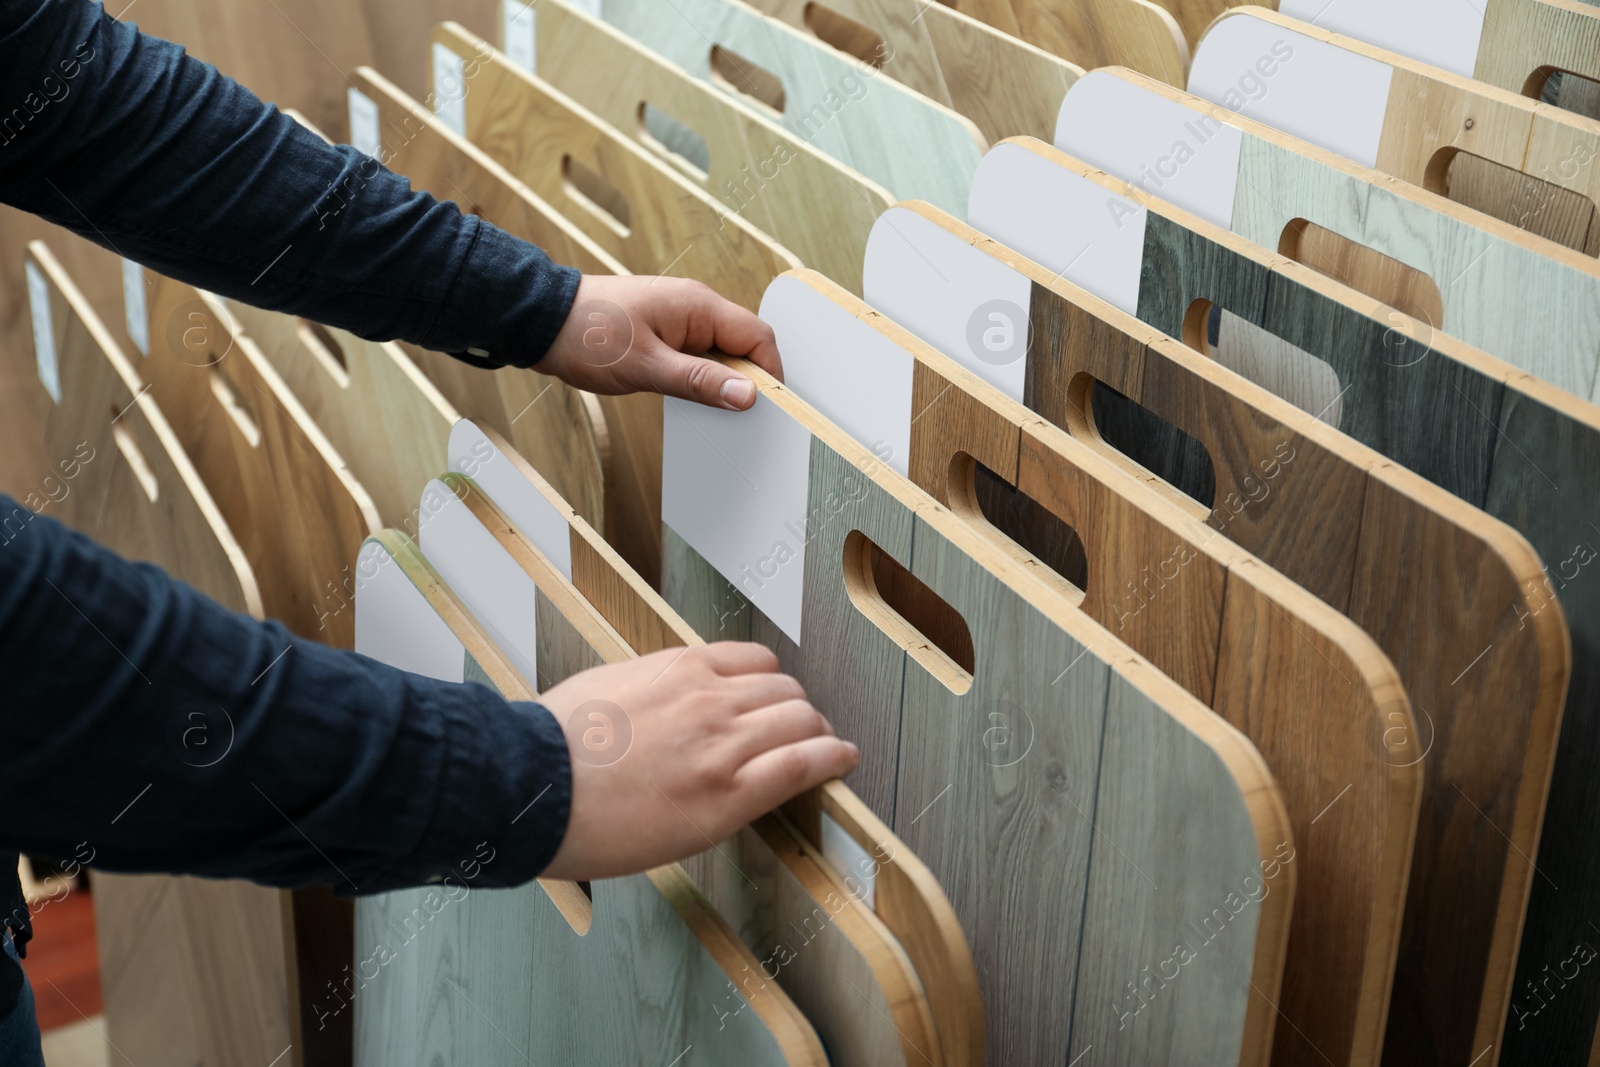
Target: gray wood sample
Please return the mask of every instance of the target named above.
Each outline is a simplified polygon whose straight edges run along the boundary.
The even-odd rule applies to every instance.
[[[804,418],[810,431],[803,561],[800,640],[796,642],[670,526],[664,529],[663,593],[705,637],[766,636],[839,732],[860,744],[864,761],[849,781],[939,878],[967,932],[983,988],[990,1062],[1067,1062],[1089,1050],[1107,1062],[1263,1062],[1270,1046],[1272,965],[1295,868],[1279,861],[1270,893],[1240,911],[1212,951],[1194,953],[1204,978],[1179,983],[1148,1004],[1131,991],[1142,970],[1174,955],[1173,944],[1149,959],[1147,937],[1193,938],[1175,925],[1176,916],[1206,916],[1248,877],[1258,891],[1276,847],[1294,851],[1275,790],[1260,775],[1260,757],[1237,733],[938,506],[761,376],[763,397]],[[928,593],[891,574],[868,541],[961,617],[973,650],[969,671],[923,634],[930,625]],[[720,485],[739,477],[739,463],[718,438],[724,465],[699,472]],[[1181,827],[1182,849],[1149,830],[1156,825]],[[1098,814],[1115,811],[1118,828],[1110,831]],[[1130,1014],[1120,1031],[1107,1007]],[[767,487],[771,474],[763,470],[750,485]]]

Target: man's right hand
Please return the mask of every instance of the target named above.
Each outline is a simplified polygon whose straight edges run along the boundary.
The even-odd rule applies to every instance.
[[[564,726],[571,757],[573,794],[567,836],[542,877],[585,880],[635,873],[703,851],[804,790],[849,773],[859,761],[856,746],[837,737],[794,678],[778,672],[777,657],[763,645],[723,642],[700,647],[669,649],[630,661],[587,670],[541,694],[540,700]]]

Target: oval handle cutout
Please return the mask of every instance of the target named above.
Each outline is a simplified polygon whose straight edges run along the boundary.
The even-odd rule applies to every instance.
[[[1065,520],[965,452],[958,452],[951,460],[946,491],[953,510],[969,522],[981,522],[993,536],[1010,542],[1019,552],[1030,556],[1047,570],[1039,577],[1056,579],[1057,590],[1073,604],[1082,603],[1088,584],[1088,562],[1085,547],[1078,532]]]
[[[1600,256],[1600,216],[1594,200],[1575,190],[1452,146],[1440,148],[1428,162],[1424,177],[1425,187],[1458,203],[1587,255]],[[1562,170],[1573,169],[1566,177],[1573,177],[1583,165],[1594,163],[1594,151],[1575,144],[1568,158],[1557,166]]]
[[[1439,328],[1443,318],[1442,297],[1434,280],[1425,273],[1400,261],[1302,218],[1290,220],[1280,236],[1278,252],[1304,265],[1434,328]]]
[[[846,537],[843,549],[843,566],[846,588],[854,606],[912,656],[926,670],[957,695],[969,691],[973,681],[975,655],[970,629],[958,611],[857,529]]]
[[[704,137],[672,115],[646,101],[638,105],[638,137],[645,146],[698,183],[705,184],[709,182],[710,153],[708,144]]]
[[[631,211],[626,197],[610,183],[568,154],[564,154],[561,163],[563,186],[566,195],[624,239],[631,233]]]
[[[350,383],[347,358],[343,347],[325,326],[302,318],[298,320],[298,335],[302,344],[335,381],[340,388],[347,388]]]
[[[156,502],[159,497],[159,482],[132,433],[119,419],[138,402],[136,398],[120,411],[112,404],[112,434],[115,445],[126,461],[150,503]]]
[[[1523,94],[1587,118],[1600,119],[1600,82],[1583,75],[1548,65],[1537,68],[1525,82]]]
[[[244,439],[252,449],[259,446],[262,436],[260,428],[247,403],[232,380],[219,365],[213,365],[209,370],[209,382],[212,393]]]
[[[1192,303],[1185,316],[1182,338],[1185,344],[1333,427],[1340,426],[1343,391],[1338,375],[1330,363],[1203,298]]]
[[[713,81],[748,98],[763,107],[779,115],[786,109],[786,95],[781,79],[773,73],[721,45],[713,45],[710,54],[710,66]]]
[[[889,49],[885,38],[872,28],[829,7],[811,0],[804,6],[803,23],[812,34],[825,43],[852,56],[876,69],[881,69],[889,54]]]

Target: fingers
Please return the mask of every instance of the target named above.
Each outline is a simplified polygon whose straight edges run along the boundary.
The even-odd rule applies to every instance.
[[[749,813],[745,820],[775,808],[805,790],[850,773],[860,760],[855,744],[830,735],[813,737],[765,752],[751,759],[735,774],[735,795],[742,810]]]
[[[784,376],[773,329],[754,313],[728,300],[706,286],[696,285],[686,293],[689,319],[685,347],[702,352],[715,348],[728,355],[747,358],[781,381]]]
[[[756,387],[750,379],[715,360],[679,352],[652,338],[647,342],[649,350],[633,370],[631,387],[638,390],[654,389],[668,396],[728,410],[742,411],[752,406],[756,398]]]
[[[765,708],[791,701],[806,701],[805,691],[799,682],[790,676],[774,671],[741,674],[717,680],[716,691],[731,703],[735,715],[743,717]]]
[[[779,662],[775,653],[765,646],[752,642],[725,641],[708,644],[704,648],[702,654],[716,672],[726,676],[764,672],[776,672],[779,668]]]
[[[823,716],[806,700],[796,699],[768,705],[742,715],[737,719],[738,731],[729,748],[736,765],[743,766],[764,753],[813,738],[833,736],[833,729]]]

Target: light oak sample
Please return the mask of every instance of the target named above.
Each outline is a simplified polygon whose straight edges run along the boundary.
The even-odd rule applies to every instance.
[[[1189,66],[1189,51],[1181,18],[1175,20],[1170,3],[1160,5],[1143,0],[1089,0],[1080,4],[1069,0],[955,0],[951,7],[1088,69],[1115,64],[1137,69],[1175,85],[1182,85]]]
[[[791,251],[800,260],[859,293],[861,258],[873,220],[893,201],[885,189],[823,153],[776,122],[688,74],[609,25],[560,0],[542,0],[521,15],[536,28],[536,73],[621,133],[635,138],[648,152]],[[649,233],[670,233],[684,222],[653,216],[648,225],[641,218],[638,225]],[[675,271],[720,286],[714,276],[686,258]],[[724,274],[726,296],[749,291],[746,282]],[[674,137],[663,127],[668,119],[688,129]],[[760,303],[757,291],[748,306]]]
[[[1218,306],[1331,366],[1339,385],[1341,430],[1516,528],[1547,559],[1569,557],[1591,515],[1556,485],[1584,483],[1584,449],[1600,420],[1543,404],[1510,403],[1526,375],[1282,256],[1278,256],[1037,141],[1019,140],[998,146],[978,175],[970,218],[975,227],[1167,334],[1200,345],[1198,322]],[[1560,607],[1541,581],[1522,577],[1523,588],[1491,622],[1506,634],[1533,628],[1540,647],[1538,677],[1516,708],[1518,719],[1495,715],[1494,727],[1515,732],[1470,745],[1459,759],[1430,759],[1424,807],[1443,805],[1420,824],[1416,851],[1461,873],[1434,883],[1451,906],[1423,908],[1430,885],[1414,877],[1386,1037],[1392,1054],[1425,1062],[1475,1054],[1500,1040],[1518,932],[1533,876],[1546,790],[1559,797],[1563,770],[1551,777],[1556,729],[1562,730],[1562,768],[1576,747],[1582,767],[1600,694],[1600,677],[1561,634],[1570,621],[1572,645],[1581,650],[1600,626],[1600,599],[1586,604],[1587,590],[1564,591]],[[1484,646],[1456,644],[1443,634],[1436,653],[1458,664],[1458,679],[1470,679]],[[1566,821],[1580,806],[1552,810],[1551,827]],[[1530,422],[1517,428],[1506,417],[1515,409]],[[1431,618],[1389,624],[1426,627]],[[1505,498],[1487,493],[1489,484],[1500,484]],[[1412,693],[1416,706],[1429,710],[1425,696]],[[1471,858],[1478,848],[1488,848],[1494,857]],[[1474,824],[1502,832],[1468,833]]]
[[[1600,256],[1600,226],[1595,205],[1600,195],[1600,122],[1409,59],[1261,8],[1233,10],[1213,25],[1198,47],[1188,83],[1188,92],[1218,104],[1233,91],[1241,114],[1578,251]],[[1293,60],[1266,64],[1275,71],[1257,98],[1237,92],[1251,68],[1279,42],[1293,50]]]
[[[435,29],[436,68],[444,52],[457,57],[471,86],[462,99],[465,136],[583,230],[597,244],[635,274],[682,276],[702,281],[732,301],[753,309],[766,282],[800,260],[744,217],[727,211],[697,184],[541,78],[514,65],[501,53],[452,22]]]
[[[219,299],[171,279],[156,277],[149,297],[150,353],[136,364],[153,397],[171,417],[176,434],[241,543],[260,586],[265,614],[284,622],[293,632],[342,648],[354,646],[353,615],[327,610],[324,589],[351,569],[360,540],[382,527],[375,505],[316,423],[250,338],[237,327]]]
[[[675,0],[676,8],[647,0],[607,0],[600,13],[605,20],[666,59],[753,106],[769,108],[768,113],[797,136],[882,185],[896,197],[922,197],[956,212],[962,209],[973,169],[987,144],[973,122],[880,74],[875,69],[735,0]]]

